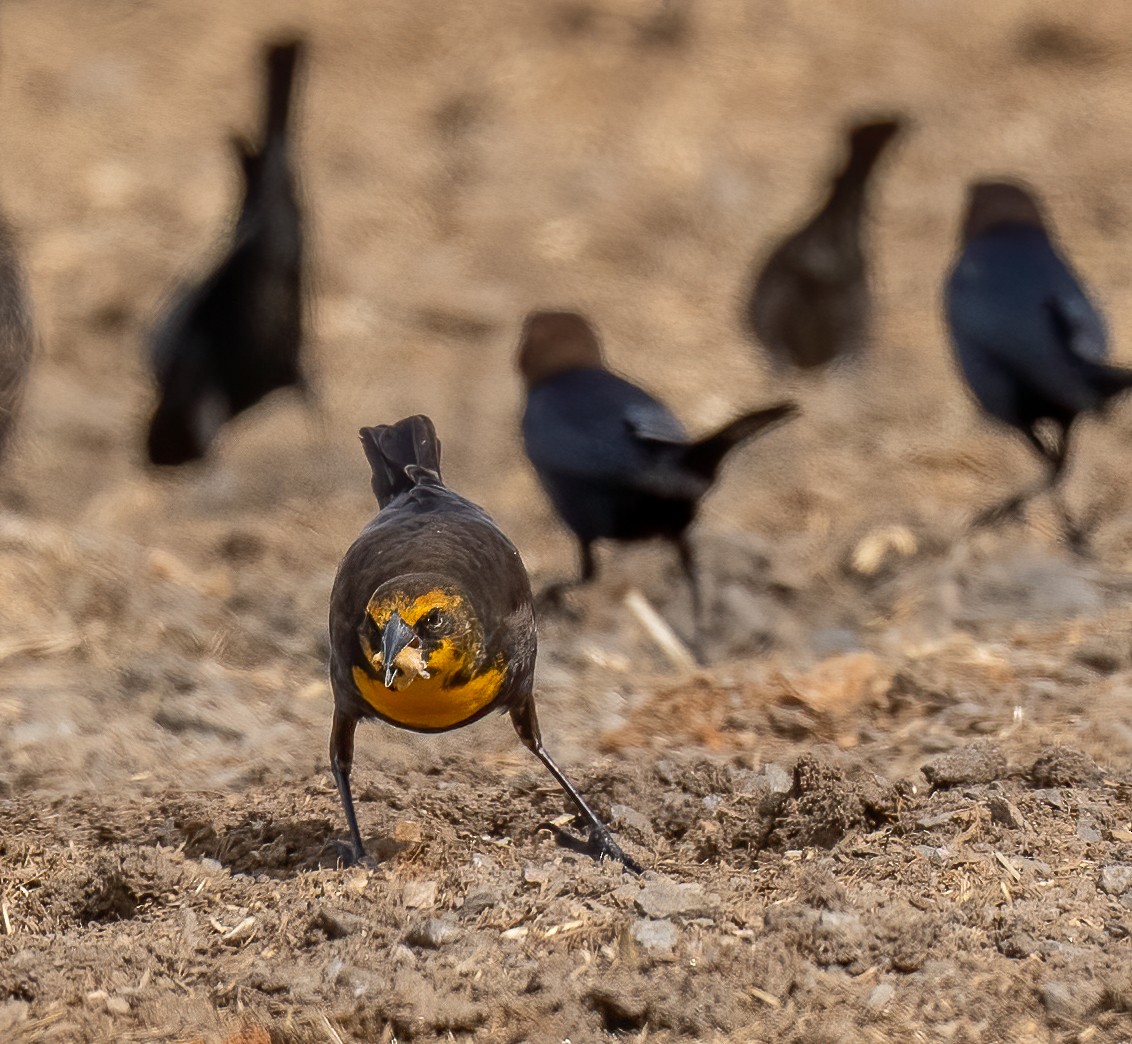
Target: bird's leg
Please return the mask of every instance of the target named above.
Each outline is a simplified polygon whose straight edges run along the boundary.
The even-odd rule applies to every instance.
[[[511,710],[511,718],[516,731],[523,743],[544,765],[577,807],[589,826],[589,841],[585,850],[599,860],[608,859],[619,861],[628,870],[634,873],[642,873],[642,868],[618,846],[610,831],[589,806],[562,771],[558,767],[543,745],[533,699],[529,697],[518,706]],[[559,832],[560,840],[565,835]]]
[[[1046,487],[1061,522],[1064,539],[1072,552],[1081,557],[1090,557],[1089,540],[1099,521],[1099,514],[1096,510],[1089,512],[1085,519],[1075,520],[1071,514],[1061,494],[1060,483],[1064,473],[1070,444],[1069,434],[1070,429],[1066,426],[1055,448],[1046,454],[1051,466]]]
[[[557,582],[547,586],[538,596],[536,600],[537,607],[540,612],[566,612],[564,597],[569,591],[592,582],[597,576],[596,560],[593,551],[592,541],[582,541],[580,543],[581,568],[580,575],[576,579]]]
[[[1032,427],[1024,431],[1025,436],[1045,461],[1052,465],[1052,470],[1043,478],[1003,501],[993,505],[976,515],[971,524],[971,529],[980,529],[994,526],[1006,520],[1020,518],[1024,507],[1035,497],[1050,490],[1059,478],[1067,448],[1067,439],[1063,438],[1059,446],[1052,450],[1040,439]]]
[[[357,721],[344,715],[336,708],[333,717],[330,744],[330,758],[331,768],[341,799],[351,837],[350,843],[338,842],[339,855],[345,867],[369,861],[358,825],[349,781],[354,753],[354,739]]]
[[[689,582],[692,602],[693,628],[692,650],[698,664],[704,666],[707,662],[704,640],[705,631],[703,618],[704,608],[699,575],[696,565],[694,549],[686,532],[678,537],[676,542],[682,568]]]

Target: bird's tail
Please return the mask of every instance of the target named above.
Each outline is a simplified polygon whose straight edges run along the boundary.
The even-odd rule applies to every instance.
[[[1132,369],[1099,363],[1091,363],[1089,372],[1091,385],[1107,400],[1131,389],[1132,389]]]
[[[265,153],[273,146],[285,146],[296,70],[304,49],[303,40],[295,39],[274,44],[268,47],[265,53],[265,64],[267,80],[266,112],[263,143],[262,148]]]
[[[905,122],[899,116],[894,118],[859,124],[852,128],[849,137],[849,158],[841,176],[843,180],[856,183],[865,181],[879,158],[893,138],[899,134]]]
[[[689,445],[683,455],[683,464],[695,473],[711,479],[728,452],[741,443],[772,426],[791,418],[799,413],[799,408],[795,403],[787,401],[740,416],[713,434]]]
[[[372,471],[371,484],[379,505],[383,507],[396,496],[424,482],[441,483],[440,462],[440,443],[432,421],[425,415],[414,415],[391,425],[380,425],[361,429],[359,434]]]

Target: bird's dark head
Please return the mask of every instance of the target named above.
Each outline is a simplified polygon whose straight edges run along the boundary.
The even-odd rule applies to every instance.
[[[430,574],[410,574],[385,582],[370,596],[358,633],[363,658],[385,688],[400,693],[422,680],[434,687],[454,688],[468,685],[484,672],[486,658],[483,628],[468,597],[443,576]]]
[[[560,311],[537,311],[529,313],[523,322],[518,353],[518,367],[528,389],[570,370],[603,367],[604,363],[600,342],[595,331],[587,319],[579,313]]]
[[[995,226],[1006,224],[1043,228],[1044,221],[1041,209],[1033,193],[1021,183],[1005,181],[983,181],[973,183],[968,190],[966,215],[963,227],[962,240],[964,245]]]

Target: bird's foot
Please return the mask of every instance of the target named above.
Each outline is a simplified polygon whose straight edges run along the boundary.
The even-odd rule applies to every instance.
[[[341,868],[346,869],[356,866],[360,866],[366,869],[372,870],[376,869],[377,864],[375,859],[362,847],[347,841],[338,840],[334,842],[338,855],[338,860]]]
[[[643,868],[617,844],[608,830],[591,830],[587,845],[590,851],[598,861],[609,859],[621,863],[625,870],[638,875],[643,873]]]
[[[610,860],[620,862],[625,869],[634,874],[643,874],[643,868],[617,844],[612,835],[606,828],[592,828],[587,839],[583,840],[578,838],[554,824],[548,823],[543,825],[554,832],[559,846],[588,855],[598,861]]]

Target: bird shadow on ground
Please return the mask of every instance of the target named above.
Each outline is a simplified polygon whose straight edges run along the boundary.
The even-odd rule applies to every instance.
[[[250,816],[233,825],[219,830],[207,822],[189,822],[178,826],[186,838],[184,850],[186,857],[197,859],[210,858],[218,861],[233,874],[242,873],[254,876],[264,875],[276,879],[288,878],[299,872],[336,866],[337,852],[333,844],[333,824],[325,818],[299,819]]]

